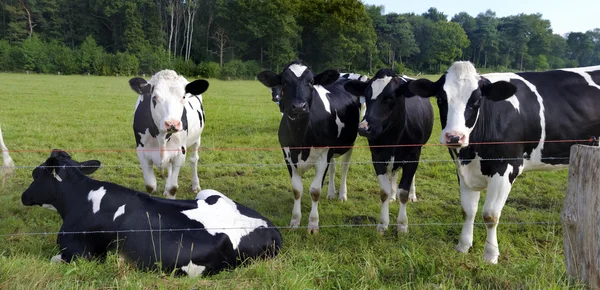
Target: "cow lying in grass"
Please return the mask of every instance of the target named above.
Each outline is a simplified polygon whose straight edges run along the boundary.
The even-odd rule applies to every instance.
[[[14,169],[14,163],[8,152],[8,148],[5,145],[2,135],[2,131],[0,129],[0,147],[2,154],[2,160],[3,158],[2,166],[0,169],[0,175],[2,180],[2,184],[4,185],[6,178],[13,173]]]
[[[54,151],[48,159],[32,171],[33,183],[22,193],[22,203],[27,206],[37,205],[58,210],[63,222],[57,241],[61,250],[52,260],[69,262],[77,256],[89,259],[105,257],[108,251],[116,250],[119,255],[142,269],[161,269],[191,276],[215,274],[221,270],[238,266],[247,258],[273,257],[277,254],[282,242],[281,234],[270,221],[255,211],[238,204],[215,190],[204,190],[199,193],[196,200],[172,200],[155,197],[111,183],[95,180],[85,176],[99,169],[100,162],[93,160],[80,163],[74,160],[64,151]]]

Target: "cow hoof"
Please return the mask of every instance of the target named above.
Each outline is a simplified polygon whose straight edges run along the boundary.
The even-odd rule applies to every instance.
[[[318,234],[319,230],[319,229],[318,225],[312,225],[314,226],[309,225],[308,228],[308,233],[312,235],[314,235]]]
[[[201,191],[201,187],[199,185],[197,186],[192,186],[192,191],[195,195],[196,194]]]
[[[397,198],[395,194],[393,195],[391,195],[389,199],[391,201],[389,202],[394,202],[398,199]]]
[[[51,263],[55,264],[59,263],[63,261],[62,258],[62,254],[58,254],[58,255],[52,257],[50,261],[51,261]]]
[[[290,225],[290,227],[296,229],[294,228],[298,228],[300,224],[300,220],[291,220]]]
[[[146,191],[150,194],[151,194],[155,193],[156,187],[157,186],[146,185]]]
[[[416,195],[412,194],[414,195],[409,195],[408,200],[408,201],[413,202],[417,202],[417,199]]]
[[[339,199],[340,202],[344,202],[347,201],[347,196],[340,196]]]
[[[408,225],[404,224],[399,224],[397,228],[398,229],[398,233],[402,233],[403,234],[408,233]]]
[[[377,226],[377,232],[381,235],[383,236],[385,234],[385,230],[386,231],[388,226],[387,225],[379,224]]]
[[[469,250],[471,246],[469,245],[463,245],[459,243],[456,247],[455,246],[456,251],[463,253],[467,253]]]
[[[489,255],[489,256],[484,254],[484,261],[487,263],[493,264],[497,264],[498,262],[498,255]]]
[[[168,193],[164,193],[165,198],[174,200],[175,199],[176,199],[175,195],[172,195]]]
[[[327,197],[328,200],[335,200],[336,198],[336,194],[334,193],[332,194],[328,194]]]

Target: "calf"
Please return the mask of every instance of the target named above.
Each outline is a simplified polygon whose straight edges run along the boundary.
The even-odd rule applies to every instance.
[[[411,91],[420,96],[436,96],[439,109],[442,128],[440,142],[448,147],[457,167],[464,219],[460,240],[456,248],[459,252],[467,252],[473,243],[473,226],[481,191],[488,189],[482,212],[487,228],[487,237],[484,248],[484,260],[496,264],[499,254],[496,230],[502,210],[515,179],[524,171],[557,169],[566,167],[569,160],[570,148],[574,143],[565,140],[583,140],[600,135],[600,115],[597,111],[600,106],[600,66],[557,70],[542,72],[499,73],[479,75],[471,62],[455,62],[441,78],[435,82],[424,79],[414,81],[409,86]]]
[[[1,169],[0,174],[2,177],[2,183],[4,186],[6,178],[11,175],[14,171],[14,166],[15,168],[14,162],[10,155],[9,154],[8,149],[5,144],[2,136],[2,132],[0,128],[0,148],[2,152],[2,155],[3,161]]]
[[[63,221],[57,241],[61,250],[52,260],[69,262],[77,256],[89,259],[93,257],[102,258],[110,251],[116,250],[120,256],[131,262],[141,269],[161,269],[169,272],[173,270],[186,273],[190,276],[214,274],[224,269],[237,266],[247,258],[272,257],[277,254],[282,242],[281,234],[271,222],[255,211],[236,203],[217,191],[205,190],[199,192],[196,200],[172,200],[154,197],[116,184],[91,179],[84,174],[92,174],[100,165],[99,161],[76,162],[65,151],[54,151],[48,159],[33,171],[33,183],[22,193],[22,203],[27,206],[39,205],[57,210]]]
[[[153,193],[157,187],[157,183],[153,169],[153,163],[160,169],[168,168],[168,175],[164,195],[169,198],[174,198],[178,187],[178,177],[181,166],[185,163],[186,148],[191,147],[192,179],[192,192],[199,192],[200,188],[197,170],[198,154],[202,132],[205,124],[205,115],[203,110],[201,94],[206,91],[209,85],[206,80],[197,80],[190,83],[182,76],[171,70],[162,70],[151,77],[149,82],[139,77],[131,79],[129,83],[133,91],[139,94],[134,114],[133,127],[137,148],[137,154],[143,173],[146,189],[149,193]]]
[[[277,74],[271,71],[264,71],[258,74],[258,79],[267,87],[280,86],[282,91],[281,104],[284,109],[284,114],[280,122],[278,137],[292,181],[292,188],[295,200],[290,223],[292,227],[298,227],[301,219],[300,203],[303,192],[302,178],[303,173],[314,166],[316,170],[316,175],[310,187],[310,192],[312,200],[312,208],[309,218],[308,229],[310,233],[318,233],[318,202],[320,198],[322,183],[333,157],[342,156],[342,180],[339,192],[339,199],[343,201],[347,199],[346,179],[353,145],[357,135],[360,105],[358,98],[348,93],[342,86],[350,80],[344,79],[339,79],[339,73],[334,70],[328,70],[316,76],[306,65],[299,61],[294,61],[285,67],[281,74]],[[335,190],[333,186],[332,173],[330,179],[328,198],[335,198]],[[331,170],[335,170],[335,163],[332,162]]]
[[[377,229],[382,234],[389,226],[389,200],[394,200],[399,190],[400,209],[397,220],[399,232],[408,232],[408,221],[406,213],[406,204],[409,200],[416,201],[414,178],[417,169],[422,147],[430,137],[433,126],[433,110],[429,100],[424,98],[406,98],[413,95],[408,88],[408,84],[413,80],[405,77],[399,77],[392,71],[388,69],[380,69],[373,78],[366,83],[358,81],[352,81],[345,84],[346,90],[358,96],[366,96],[366,113],[364,119],[359,125],[359,134],[367,138],[369,142],[374,168],[378,178],[380,188],[382,205],[381,213]],[[402,175],[398,187],[396,184],[400,167],[402,170]],[[396,145],[409,145],[414,143],[415,146],[405,147]]]

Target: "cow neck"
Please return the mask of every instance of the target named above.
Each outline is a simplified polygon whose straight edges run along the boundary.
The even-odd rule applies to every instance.
[[[57,210],[63,219],[64,220],[67,213],[68,213],[67,209],[75,209],[80,208],[88,203],[87,199],[89,191],[93,189],[90,185],[93,180],[78,170],[70,167],[64,167],[59,174],[62,181],[56,181],[57,193],[57,204],[54,205]]]
[[[302,120],[291,121],[287,115],[288,114],[284,114],[283,118],[289,134],[288,135],[291,141],[291,145],[296,147],[305,145],[307,134],[309,130],[311,118],[311,113],[309,112]]]
[[[388,115],[388,120],[393,120],[390,125],[383,128],[379,138],[389,143],[390,141],[395,142],[395,140],[389,140],[385,137],[389,134],[393,136],[397,135],[399,140],[403,134],[407,124],[406,101],[404,97],[400,97],[398,101],[395,104],[393,109]],[[403,118],[398,118],[395,116],[403,116]]]

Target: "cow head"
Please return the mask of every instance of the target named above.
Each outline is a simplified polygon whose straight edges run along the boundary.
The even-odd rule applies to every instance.
[[[375,139],[382,133],[392,126],[400,122],[404,121],[405,106],[403,98],[407,95],[412,95],[408,89],[408,84],[409,80],[403,77],[399,77],[392,71],[388,69],[382,69],[377,72],[373,78],[366,82],[356,80],[348,82],[344,86],[347,91],[357,96],[364,96],[366,101],[366,112],[364,118],[360,124],[358,132],[362,136],[366,137],[370,140]]]
[[[267,87],[272,88],[279,86],[281,88],[280,101],[280,106],[284,109],[284,114],[292,121],[303,118],[308,115],[312,101],[313,92],[317,86],[323,86],[331,84],[339,78],[339,72],[332,70],[327,70],[322,73],[315,76],[313,72],[306,66],[299,61],[295,61],[286,66],[281,74],[277,74],[271,71],[263,71],[257,75],[258,80]]]
[[[409,88],[414,94],[425,97],[436,96],[439,109],[442,128],[440,142],[450,147],[465,147],[469,145],[470,135],[478,118],[482,99],[493,101],[499,101],[504,100],[514,95],[517,89],[513,84],[504,81],[500,81],[492,83],[488,80],[477,73],[475,67],[469,62],[455,62],[441,78],[435,82],[425,79],[420,79],[410,83]]]
[[[154,74],[149,82],[142,78],[137,77],[130,80],[129,83],[132,90],[152,102],[151,107],[152,117],[160,132],[174,133],[183,130],[183,124],[182,119],[184,108],[186,94],[199,95],[207,90],[209,83],[205,80],[197,80],[189,83],[184,77],[171,70],[164,70]]]
[[[101,165],[100,161],[95,160],[91,160],[83,162],[78,162],[72,159],[67,152],[59,150],[54,150],[46,161],[34,169],[32,173],[33,181],[27,189],[22,193],[22,203],[26,206],[38,205],[50,209],[58,209],[62,208],[61,203],[63,202],[60,197],[61,195],[60,183],[65,179],[72,176],[67,173],[72,170],[80,171],[85,174],[91,174],[97,170]]]

